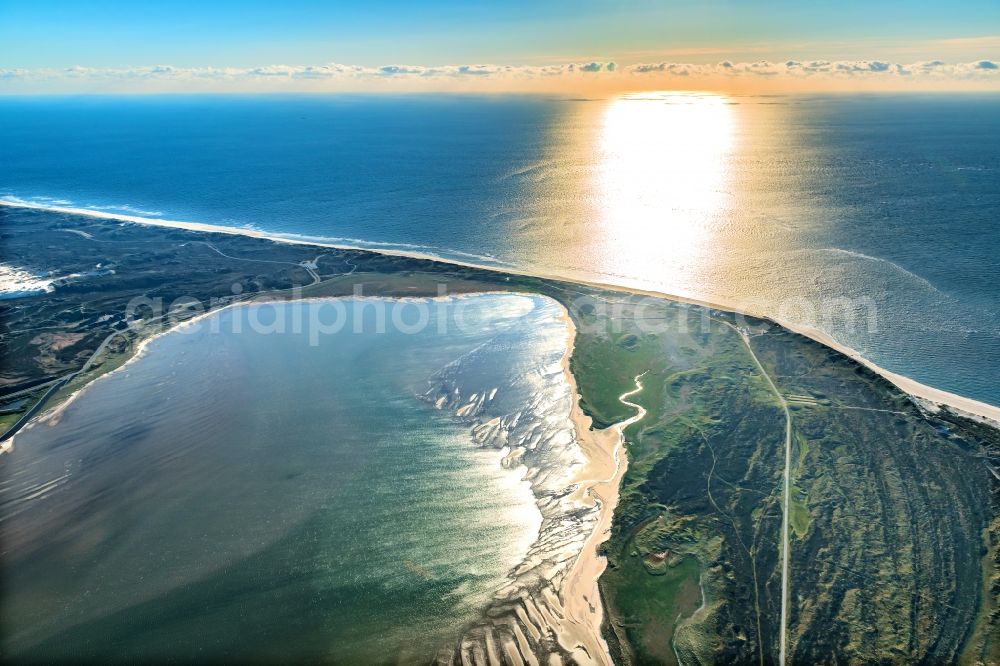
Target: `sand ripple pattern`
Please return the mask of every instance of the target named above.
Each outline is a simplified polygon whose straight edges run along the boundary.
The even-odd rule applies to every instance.
[[[587,655],[559,640],[566,634],[564,604],[560,594],[567,575],[595,527],[600,513],[599,503],[581,501],[577,491],[579,472],[587,462],[578,441],[571,415],[575,396],[563,370],[568,324],[562,319],[560,306],[549,299],[536,299],[536,308],[517,326],[502,332],[488,342],[444,368],[434,376],[424,399],[468,422],[476,445],[501,451],[503,466],[522,470],[530,483],[542,518],[540,531],[523,562],[510,572],[508,585],[498,590],[482,621],[469,628],[456,647],[441,654],[440,662],[456,664],[505,664],[574,663],[590,660]],[[484,377],[503,379],[498,386],[483,384]]]

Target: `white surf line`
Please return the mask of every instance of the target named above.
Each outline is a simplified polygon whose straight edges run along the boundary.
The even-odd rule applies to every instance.
[[[385,256],[404,257],[426,260],[448,265],[472,268],[512,275],[539,278],[637,296],[646,296],[761,318],[778,326],[807,337],[848,357],[885,378],[906,394],[957,410],[960,414],[986,420],[993,427],[1000,427],[1000,407],[936,388],[882,368],[855,350],[834,340],[831,336],[811,326],[792,323],[742,305],[721,303],[647,288],[634,287],[553,272],[526,269],[498,260],[503,265],[490,265],[441,256],[428,252],[394,249],[385,244],[356,240],[354,244],[334,241],[351,239],[331,239],[300,237],[265,232],[243,227],[229,227],[215,224],[188,222],[109,213],[90,209],[45,205],[0,197],[0,207],[39,210],[130,223],[208,233],[218,233],[264,239],[281,243],[374,253]]]

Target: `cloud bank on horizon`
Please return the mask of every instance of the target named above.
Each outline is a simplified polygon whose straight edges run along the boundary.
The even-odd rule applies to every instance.
[[[402,64],[367,66],[333,63],[313,65],[270,65],[254,67],[178,67],[167,65],[100,68],[76,66],[64,68],[0,69],[0,93],[19,94],[54,92],[136,92],[297,92],[352,91],[519,91],[680,88],[687,89],[787,90],[858,89],[1000,89],[1000,62],[988,58],[961,63],[932,60],[903,63],[880,60],[788,60],[777,62],[766,60],[739,62],[724,60],[712,64],[662,61],[619,65],[612,61],[530,65],[471,64],[436,66]]]
[[[1,0],[0,5],[0,94],[194,92],[488,91],[579,92],[672,88],[743,91],[848,90],[1000,90],[1000,3],[996,0],[837,0],[821,2],[794,0],[509,0],[498,2],[475,0],[191,0]]]

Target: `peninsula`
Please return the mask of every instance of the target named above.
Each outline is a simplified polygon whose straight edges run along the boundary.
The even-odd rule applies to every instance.
[[[535,497],[545,519],[537,542],[573,557],[548,569],[548,580],[511,571],[512,588],[497,591],[495,601],[439,651],[439,661],[455,663],[810,663],[831,660],[996,663],[1000,657],[1000,435],[989,407],[963,401],[950,406],[908,394],[868,364],[770,320],[660,296],[397,254],[281,241],[235,233],[153,226],[63,212],[1,207],[4,263],[28,275],[52,278],[49,292],[2,300],[0,396],[5,449],[19,446],[17,432],[48,417],[97,378],[126,364],[149,340],[181,323],[228,306],[277,301],[371,296],[410,299],[500,292],[544,297],[559,302],[568,340],[560,371],[571,388],[572,438],[587,460],[563,491],[579,512],[545,512],[559,494],[551,488]],[[470,446],[499,447],[518,425],[461,407],[453,404],[454,417],[471,427]],[[94,648],[68,639],[61,646],[23,647],[26,656]],[[427,398],[448,408],[449,393]],[[8,511],[23,500],[7,496]]]

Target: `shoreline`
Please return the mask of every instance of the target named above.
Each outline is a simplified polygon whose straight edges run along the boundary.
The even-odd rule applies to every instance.
[[[591,648],[587,650],[594,663],[613,665],[609,648],[602,632],[604,616],[603,602],[599,587],[599,580],[607,566],[607,557],[598,553],[599,546],[609,539],[614,513],[620,498],[621,481],[628,467],[628,458],[624,435],[625,429],[645,416],[647,409],[626,399],[644,390],[640,375],[635,378],[636,388],[619,395],[619,401],[637,411],[634,415],[602,430],[592,429],[592,419],[584,414],[579,405],[580,396],[574,378],[568,380],[575,397],[571,415],[581,446],[591,463],[604,464],[600,478],[584,480],[573,497],[591,497],[599,506],[599,519],[582,547],[580,554],[564,580],[562,593],[567,624],[589,633]],[[575,327],[570,324],[571,338],[568,348],[572,354]],[[567,361],[565,368],[567,375],[572,378]],[[600,653],[600,660],[594,657]]]
[[[637,409],[637,415],[603,429],[592,429],[592,419],[583,412],[578,385],[570,367],[577,331],[568,309],[560,302],[545,294],[534,295],[552,301],[559,309],[559,320],[567,329],[559,363],[571,397],[569,419],[586,463],[571,479],[575,489],[567,498],[572,502],[597,507],[598,517],[589,533],[585,534],[580,549],[556,592],[563,611],[562,623],[557,620],[549,626],[564,649],[580,658],[580,662],[613,666],[607,644],[602,635],[603,607],[597,582],[607,566],[607,559],[597,549],[609,536],[621,480],[628,463],[623,433],[625,428],[644,414],[645,409],[624,400],[642,389],[637,380],[637,389],[627,392],[620,397],[624,403]],[[141,331],[132,352],[123,363],[90,379],[54,404],[43,410],[5,443],[9,449],[21,433],[43,425],[56,426],[74,401],[102,380],[115,376],[146,356],[154,342],[167,335],[180,333],[226,311],[265,305],[359,300],[364,301],[452,301],[491,295],[531,297],[524,292],[485,288],[483,291],[435,296],[317,296],[283,299],[264,294],[256,298],[224,304],[145,335]],[[545,603],[541,597],[536,603],[541,606]]]
[[[144,356],[152,342],[162,336],[199,323],[204,318],[234,308],[283,303],[338,300],[409,301],[451,300],[491,294],[538,296],[554,300],[559,306],[558,317],[567,327],[560,365],[572,397],[569,418],[586,462],[572,478],[576,487],[570,498],[596,509],[597,519],[585,539],[557,590],[565,613],[557,632],[558,640],[568,651],[587,657],[586,663],[610,664],[610,655],[601,631],[605,613],[597,582],[607,567],[607,560],[597,549],[608,537],[614,512],[619,500],[620,485],[628,465],[623,430],[644,417],[645,409],[627,399],[643,390],[641,374],[635,377],[636,388],[618,396],[620,402],[637,410],[635,415],[599,430],[593,428],[593,419],[582,411],[579,387],[570,366],[578,334],[566,298],[555,298],[543,289],[529,286],[527,291],[503,289],[503,275],[535,277],[560,284],[565,295],[566,285],[581,285],[619,293],[640,295],[740,314],[739,309],[649,290],[446,259],[414,252],[387,250],[276,237],[262,232],[194,224],[183,226],[152,224],[144,218],[127,219],[111,214],[99,213],[94,216],[122,223],[144,224],[204,233],[223,233],[310,247],[323,247],[410,258],[487,271],[495,275],[501,286],[486,287],[493,279],[482,279],[484,289],[467,293],[415,296],[348,295],[281,297],[279,291],[258,293],[246,299],[223,304],[167,326],[130,331],[138,336],[123,363],[92,378],[31,419],[23,430],[61,418],[64,409],[97,380],[111,375]],[[864,366],[910,396],[924,410],[934,411],[944,405],[958,414],[997,426],[1000,422],[1000,408],[925,385],[882,368],[818,330],[805,326],[791,325],[766,316],[746,312],[835,351]],[[66,214],[87,216],[86,212],[65,210]],[[0,200],[0,205],[17,206]]]
[[[591,532],[585,540],[577,557],[565,578],[560,591],[571,645],[563,645],[568,648],[583,647],[592,662],[608,666],[612,664],[609,648],[602,634],[604,609],[597,582],[607,567],[607,558],[599,554],[598,547],[609,538],[612,518],[619,499],[620,482],[627,468],[628,461],[624,445],[623,429],[617,424],[602,430],[594,429],[592,418],[584,413],[580,405],[581,397],[575,377],[570,369],[570,359],[574,351],[577,329],[567,309],[561,305],[563,321],[567,328],[566,352],[562,360],[562,370],[573,397],[570,414],[579,446],[588,460],[587,465],[576,477],[577,489],[571,496],[575,501],[596,503],[598,507],[598,518]]]
[[[637,415],[603,429],[592,428],[592,418],[583,412],[578,385],[570,367],[577,331],[568,309],[549,295],[536,294],[551,301],[560,309],[559,319],[566,328],[560,366],[571,397],[569,419],[587,464],[571,479],[576,488],[569,496],[570,501],[597,508],[597,519],[581,545],[557,592],[564,615],[563,621],[550,626],[564,648],[582,658],[582,662],[612,666],[609,649],[602,635],[603,607],[597,582],[607,566],[607,559],[597,549],[609,536],[621,480],[628,466],[623,430],[646,411],[639,406],[626,402],[625,398],[639,391],[641,387],[620,396],[624,403],[637,408]],[[529,297],[525,292],[499,289],[485,289],[477,292],[429,296],[312,296],[282,299],[266,294],[240,301],[224,304],[158,330],[138,331],[134,349],[123,363],[94,377],[39,413],[6,442],[4,452],[13,446],[20,435],[36,427],[57,425],[65,412],[82,394],[102,380],[115,376],[146,356],[154,342],[167,335],[180,333],[226,311],[265,305],[278,304],[361,300],[366,301],[451,301],[490,295]]]
[[[278,297],[274,294],[262,293],[243,300],[221,304],[216,307],[164,326],[153,324],[112,334],[132,334],[136,336],[133,347],[122,363],[87,380],[42,410],[6,442],[4,452],[12,448],[21,434],[37,427],[57,425],[76,399],[101,381],[127,371],[147,355],[156,341],[170,334],[180,334],[228,311],[277,304],[341,301],[454,301],[491,295],[500,295],[524,298],[539,297],[552,302],[559,312],[558,318],[565,327],[566,336],[562,343],[560,366],[569,391],[570,401],[568,419],[585,461],[584,466],[570,479],[575,488],[568,498],[572,502],[595,508],[597,517],[590,530],[581,532],[581,543],[565,576],[555,591],[561,603],[563,619],[549,626],[568,653],[576,654],[582,663],[594,663],[611,666],[610,654],[602,633],[603,608],[597,584],[608,562],[598,553],[598,546],[608,538],[618,495],[620,481],[627,467],[627,459],[622,432],[630,419],[600,430],[592,428],[592,419],[583,412],[578,384],[570,369],[577,329],[566,306],[548,295],[493,287],[473,292],[440,295],[406,296],[359,295]],[[540,606],[544,604],[543,597],[535,602]],[[102,353],[103,344],[93,358]]]
[[[159,338],[196,324],[203,319],[220,314],[226,310],[259,305],[314,302],[319,301],[344,300],[411,302],[424,300],[431,301],[440,301],[486,295],[516,295],[523,296],[524,292],[491,289],[475,292],[448,294],[440,296],[385,296],[371,295],[311,296],[284,299],[276,298],[271,294],[263,293],[247,299],[218,305],[218,307],[201,312],[187,319],[175,322],[163,329],[148,335],[139,332],[134,351],[118,366],[93,377],[54,404],[48,406],[33,417],[16,433],[6,440],[0,450],[0,456],[12,447],[18,435],[52,419],[57,419],[68,406],[96,382],[115,374],[142,358],[146,353],[149,345]],[[132,329],[126,329],[111,336],[129,332],[137,332]]]
[[[250,229],[202,223],[178,221],[119,214],[80,208],[56,206],[0,199],[0,207],[36,210],[101,219],[123,223],[131,223],[201,232],[245,236],[274,242],[346,250],[371,252],[384,255],[424,260],[456,266],[575,284],[622,293],[663,299],[760,318],[811,339],[840,353],[863,365],[896,386],[905,393],[936,406],[944,406],[957,411],[959,415],[987,421],[1000,428],[1000,407],[933,387],[881,367],[848,346],[836,341],[826,333],[812,327],[784,322],[766,314],[741,309],[733,305],[718,303],[657,291],[527,270],[505,265],[489,265],[442,257],[430,253],[329,242],[271,233]]]

